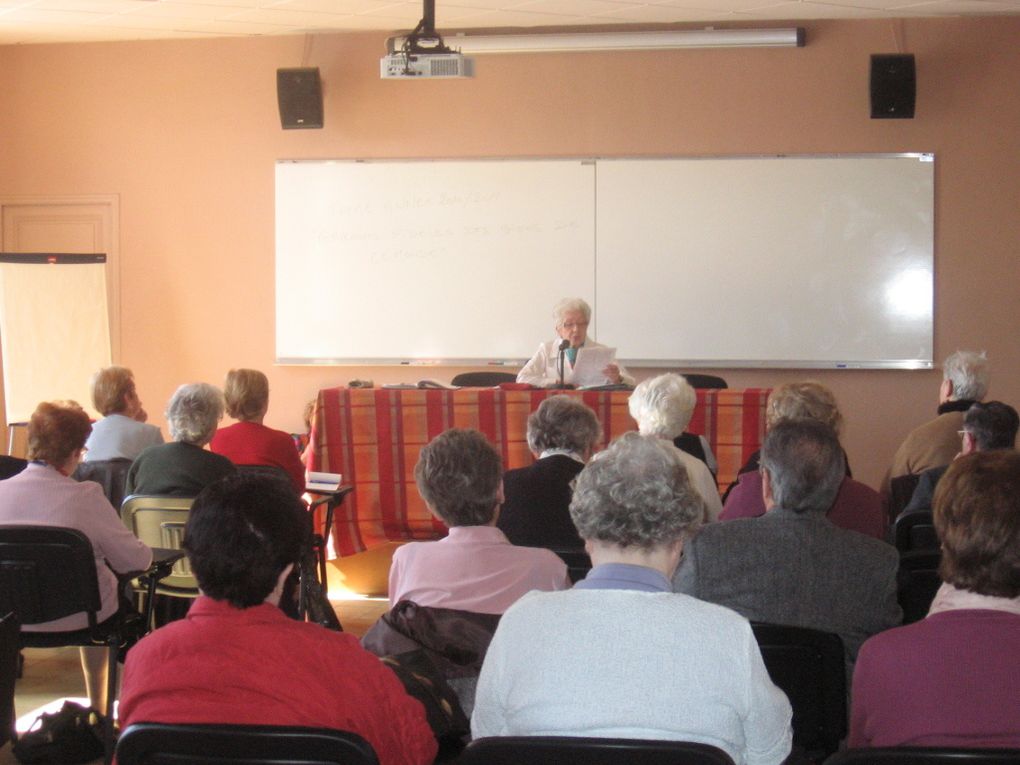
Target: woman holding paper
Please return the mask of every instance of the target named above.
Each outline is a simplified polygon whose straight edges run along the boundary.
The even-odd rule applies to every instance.
[[[560,301],[554,309],[555,327],[559,339],[543,343],[532,358],[518,373],[517,382],[543,387],[557,385],[561,379],[559,364],[562,363],[562,379],[564,383],[575,385],[634,384],[634,380],[613,358],[614,354],[606,348],[607,364],[593,372],[584,370],[584,364],[578,362],[579,351],[583,348],[588,350],[605,349],[603,345],[587,338],[587,330],[591,316],[591,307],[581,298],[568,298]]]

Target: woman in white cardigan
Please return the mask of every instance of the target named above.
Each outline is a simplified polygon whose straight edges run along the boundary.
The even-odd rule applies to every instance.
[[[658,439],[629,432],[596,457],[580,472],[570,511],[595,568],[569,592],[527,594],[504,614],[486,655],[479,680],[472,720],[472,736],[551,735],[683,740],[706,743],[724,749],[738,765],[779,765],[791,750],[791,708],[784,694],[770,681],[749,623],[733,611],[671,592],[670,578],[680,559],[685,539],[700,525],[705,508],[673,446]]]

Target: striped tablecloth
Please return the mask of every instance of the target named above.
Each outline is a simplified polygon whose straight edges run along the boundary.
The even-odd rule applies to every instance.
[[[453,390],[351,389],[342,387],[320,390],[313,422],[308,466],[311,470],[341,473],[344,482],[356,488],[336,514],[333,545],[338,555],[348,555],[391,541],[438,538],[445,534],[445,526],[431,516],[414,485],[413,470],[421,447],[449,427],[474,428],[484,433],[500,452],[506,469],[524,466],[533,461],[526,442],[526,417],[554,390],[508,391],[485,387]],[[764,434],[765,403],[770,389],[697,390],[698,402],[688,431],[706,436],[719,462],[718,485],[725,488],[752,452],[758,449]],[[604,442],[636,427],[627,410],[628,392],[584,392],[567,392],[584,400],[597,414],[604,428]]]

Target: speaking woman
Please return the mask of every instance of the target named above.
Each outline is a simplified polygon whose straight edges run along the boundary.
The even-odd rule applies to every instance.
[[[589,380],[576,377],[574,368],[579,349],[605,347],[586,336],[591,317],[591,307],[581,298],[568,298],[560,301],[554,309],[558,339],[543,343],[528,363],[522,368],[517,377],[517,382],[542,387],[556,385],[560,380],[558,365],[561,345],[566,341],[567,346],[563,354],[563,381],[568,384],[582,385],[619,384],[634,385],[634,380],[623,367],[613,362],[601,370],[605,379]]]

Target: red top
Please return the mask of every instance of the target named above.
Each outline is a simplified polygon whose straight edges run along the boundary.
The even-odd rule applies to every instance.
[[[1020,748],[1020,623],[1020,615],[985,609],[964,609],[935,613],[919,622],[877,634],[864,643],[858,655],[853,682],[849,748],[912,746],[935,747],[987,747]]]
[[[866,485],[848,477],[843,480],[832,507],[827,514],[829,521],[841,528],[858,532],[880,540],[886,540],[887,516],[878,493]],[[738,518],[764,516],[765,508],[762,492],[762,479],[759,471],[750,471],[740,475],[738,482],[728,496],[719,520],[726,521]]]
[[[265,465],[279,467],[286,471],[297,492],[302,493],[305,488],[304,467],[290,435],[258,423],[250,422],[239,422],[233,425],[217,430],[210,444],[210,450],[228,458],[236,465]]]
[[[421,703],[407,695],[395,674],[361,647],[356,637],[287,618],[276,606],[264,604],[243,610],[202,595],[194,602],[186,618],[169,624],[150,634],[132,648],[125,663],[119,711],[122,727],[135,722],[243,724],[316,727],[356,732],[372,744],[381,765],[418,765],[432,762],[438,749]]]

